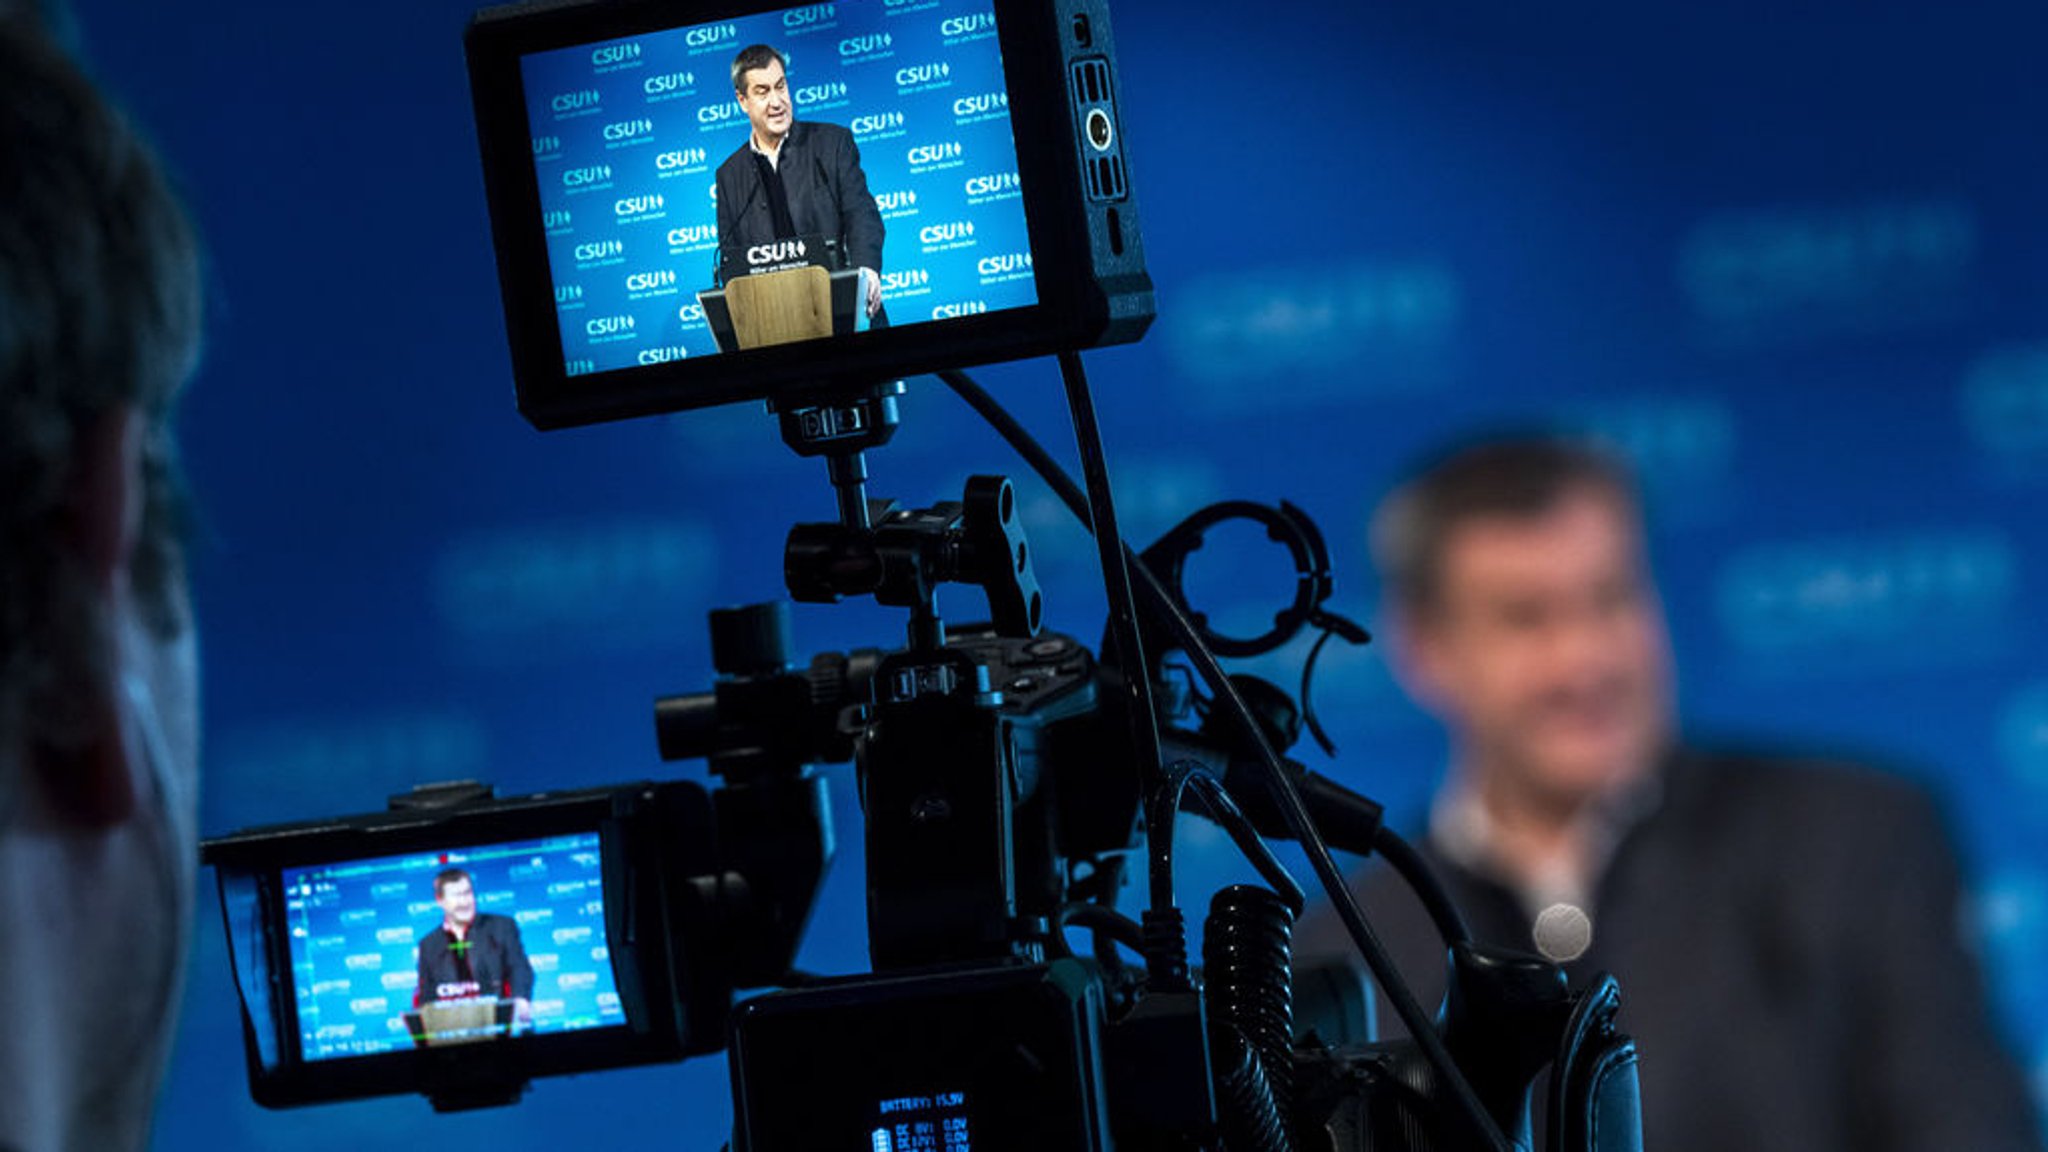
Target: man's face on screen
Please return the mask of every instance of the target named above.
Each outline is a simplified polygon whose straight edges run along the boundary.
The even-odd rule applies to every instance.
[[[443,910],[446,921],[453,925],[465,928],[473,922],[476,912],[476,905],[472,882],[466,878],[458,878],[443,885],[437,902]]]
[[[755,139],[763,145],[775,145],[789,130],[793,116],[793,109],[784,68],[780,60],[771,60],[767,67],[748,70],[743,74],[739,100],[751,123]]]

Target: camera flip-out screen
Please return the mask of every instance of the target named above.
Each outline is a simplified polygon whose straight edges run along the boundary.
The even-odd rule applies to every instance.
[[[521,410],[543,428],[749,399],[815,394],[944,367],[1135,339],[1152,317],[1116,100],[1108,15],[1090,0],[851,0],[786,8],[751,0],[513,5],[480,13],[468,33],[471,76]]]
[[[677,782],[421,807],[246,831],[206,842],[203,859],[216,869],[234,976],[241,996],[252,1094],[260,1104],[282,1106],[400,1092],[421,1092],[448,1106],[507,1101],[533,1077],[678,1058],[723,1042],[723,1012],[701,1022],[676,993],[665,876],[693,876],[705,871],[711,813],[702,788]]]
[[[304,1058],[313,1061],[423,1047],[624,1025],[606,934],[599,837],[593,832],[287,869],[282,875],[296,1031]]]

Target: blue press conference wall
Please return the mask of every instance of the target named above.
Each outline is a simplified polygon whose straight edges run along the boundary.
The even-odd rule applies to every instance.
[[[1602,436],[1637,459],[1654,494],[1655,554],[1682,666],[1682,708],[1695,731],[1870,753],[1942,791],[1972,867],[1973,914],[2003,1023],[2040,1085],[2048,1077],[2048,499],[2048,74],[2038,63],[2048,15],[2028,4],[1730,6],[1314,3],[1287,8],[1134,0],[1115,9],[1130,154],[1161,317],[1143,343],[1089,356],[1127,530],[1142,541],[1214,498],[1291,499],[1319,519],[1338,557],[1338,606],[1369,617],[1377,592],[1360,556],[1363,518],[1406,460],[1444,437],[1484,424],[1546,422]],[[83,50],[164,144],[211,242],[212,341],[182,425],[206,532],[197,567],[208,682],[205,829],[372,808],[414,781],[487,775],[508,792],[703,770],[655,760],[649,701],[709,683],[703,610],[776,594],[786,525],[834,514],[822,467],[789,457],[762,412],[742,407],[541,436],[515,416],[458,40],[468,9],[444,0],[365,0],[345,12],[232,0],[76,0]],[[340,1149],[455,1135],[505,1148],[717,1147],[729,1121],[723,1060],[542,1083],[518,1109],[447,1119],[413,1099],[268,1115],[246,1101],[232,991],[212,913],[202,920],[157,1147]],[[1442,768],[1442,742],[1368,649],[1328,652],[1316,697],[1341,753],[1324,767],[1413,817]],[[918,506],[953,497],[971,472],[1022,469],[943,389],[914,380],[898,439],[871,460],[875,491]],[[1052,625],[1094,642],[1103,616],[1092,551],[1040,484],[1019,484]],[[857,814],[846,769],[832,769],[841,851],[800,959],[821,972],[864,967]],[[1224,532],[1190,579],[1219,619],[1264,621],[1292,584],[1256,532]],[[984,379],[1059,451],[1071,445],[1050,365],[990,369]],[[898,614],[853,605],[796,614],[802,650],[897,643]],[[1183,891],[1239,875],[1227,846],[1197,825],[1185,837]],[[941,606],[970,617],[979,596],[947,589]],[[1300,650],[1259,666],[1290,683]]]

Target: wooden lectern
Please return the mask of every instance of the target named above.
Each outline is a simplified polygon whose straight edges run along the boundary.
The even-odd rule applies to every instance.
[[[815,265],[735,278],[724,285],[737,347],[741,350],[833,335],[834,330],[830,276],[825,268]]]

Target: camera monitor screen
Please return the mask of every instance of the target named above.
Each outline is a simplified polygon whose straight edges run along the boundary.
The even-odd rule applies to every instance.
[[[308,1062],[513,1037],[588,1030],[626,1024],[607,941],[599,834],[589,832],[283,869],[281,880],[290,968],[291,998],[301,1056]]]
[[[757,398],[826,393],[923,371],[1138,338],[1152,315],[1115,103],[1108,21],[1097,0],[848,0],[791,7],[760,1],[540,3],[484,11],[472,24],[467,47],[520,407],[538,426],[551,427]]]
[[[574,376],[735,351],[751,341],[719,289],[736,277],[816,266],[852,285],[851,331],[1029,306],[1038,300],[995,16],[983,0],[869,0],[768,12],[533,53],[520,61],[564,370]],[[798,338],[765,331],[762,341]]]

